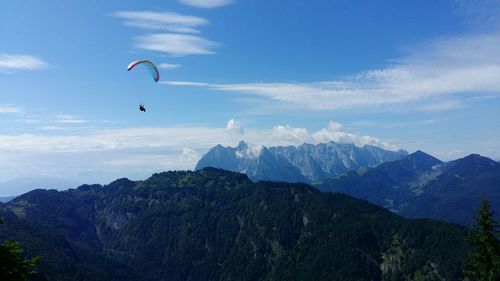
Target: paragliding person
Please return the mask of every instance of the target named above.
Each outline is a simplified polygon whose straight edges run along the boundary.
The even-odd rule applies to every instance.
[[[158,69],[154,63],[148,60],[137,60],[130,63],[127,68],[128,72],[129,71],[136,67],[134,66],[141,65],[145,66],[148,71],[149,71],[153,78],[154,82],[158,82],[160,77],[160,74]],[[139,110],[142,112],[146,112],[145,106],[143,104],[139,104]]]

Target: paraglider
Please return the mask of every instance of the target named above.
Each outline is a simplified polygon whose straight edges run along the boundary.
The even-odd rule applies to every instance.
[[[160,77],[160,74],[158,69],[154,63],[148,60],[137,60],[130,63],[127,68],[128,71],[132,70],[135,66],[140,65],[140,64],[145,66],[151,74],[155,82],[158,82]]]
[[[158,69],[154,63],[148,60],[135,60],[128,65],[127,70],[128,71],[132,70],[135,67],[140,64],[145,66],[153,77],[154,82],[158,82],[160,77],[160,74]],[[139,104],[139,110],[142,112],[146,112],[145,106],[143,104]]]

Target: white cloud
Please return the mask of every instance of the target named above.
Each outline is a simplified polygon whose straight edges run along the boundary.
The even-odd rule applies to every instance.
[[[240,135],[243,135],[244,131],[243,124],[242,122],[234,119],[229,119],[226,126],[227,131],[234,132]]]
[[[47,127],[40,130],[43,134],[0,135],[0,164],[3,168],[0,172],[0,180],[8,179],[22,172],[19,167],[34,173],[57,175],[64,174],[78,182],[106,182],[118,177],[144,178],[155,172],[176,169],[193,169],[201,156],[215,145],[235,146],[241,138],[235,139],[234,134],[225,127],[163,127],[96,130],[85,130],[71,133],[67,131],[58,135],[59,127]],[[245,128],[245,141],[255,144],[248,152],[250,156],[257,153],[262,146],[299,145],[305,142],[314,143],[330,141],[353,142],[358,145],[369,144],[377,144],[390,148],[394,147],[375,138],[357,135],[340,131],[331,131],[341,128],[338,123],[332,123],[326,128],[312,133],[304,128],[297,128],[287,125],[280,125],[266,129]]]
[[[56,118],[55,123],[61,123],[74,124],[87,123],[88,121],[89,120],[82,119],[72,115],[66,114],[60,114],[55,116]]]
[[[89,121],[82,119],[61,119],[54,122],[59,123],[76,124],[86,123]]]
[[[361,136],[345,131],[345,130],[342,124],[335,122],[329,122],[327,127],[311,133],[306,128],[295,128],[288,125],[279,125],[274,127],[272,131],[272,136],[277,140],[284,140],[289,143],[296,145],[299,145],[303,143],[324,143],[332,141],[339,143],[353,143],[358,146],[368,145],[372,145],[391,150],[398,150],[397,146],[381,140],[377,138],[369,136]]]
[[[217,143],[219,138],[223,141],[228,138],[225,128],[186,127],[184,128],[140,128],[118,129],[91,131],[76,135],[37,135],[33,134],[11,135],[0,136],[0,150],[43,152],[71,152],[121,150],[152,148],[174,148],[179,150],[183,147],[208,147]]]
[[[182,153],[179,158],[179,162],[180,161],[184,163],[188,163],[188,165],[190,165],[195,162],[196,162],[200,159],[200,155],[194,150],[190,148],[185,147],[183,148],[182,149]]]
[[[221,44],[211,41],[196,34],[200,33],[198,28],[209,23],[205,18],[169,12],[143,11],[118,11],[111,14],[113,16],[125,19],[125,24],[134,27],[161,32],[142,35],[135,38],[135,47],[140,49],[159,52],[175,56],[202,55],[215,54],[214,49]],[[166,64],[162,64],[164,69],[170,69],[180,67],[180,65],[174,64]]]
[[[64,128],[59,126],[42,126],[38,128],[39,130],[50,131],[59,131],[64,130]]]
[[[288,125],[278,125],[271,128],[245,128],[244,138],[233,133],[224,126],[218,127],[150,127],[98,130],[58,131],[59,127],[48,127],[40,130],[41,134],[0,135],[0,182],[20,175],[27,170],[34,174],[63,175],[75,181],[89,183],[97,182],[104,183],[125,176],[134,179],[143,179],[156,172],[177,169],[193,169],[198,159],[212,147],[218,144],[225,146],[235,146],[241,139],[254,144],[246,153],[250,156],[258,152],[261,146],[295,145],[333,141],[343,143],[353,143],[359,146],[367,144],[375,145],[386,149],[397,150],[396,144],[370,136],[356,134],[337,122],[331,122],[324,128],[311,131],[305,128],[299,128]],[[437,151],[418,143],[419,148],[441,157],[448,152],[455,154],[454,150],[461,149],[460,155],[473,152],[498,157],[498,135],[489,143],[479,143],[473,137],[462,147],[448,144]]]
[[[234,0],[177,0],[180,2],[186,5],[187,5],[199,8],[212,8],[224,6],[231,4]]]
[[[421,109],[441,101],[449,105],[440,107],[444,110],[454,108],[448,100],[454,99],[458,102],[463,95],[476,96],[500,96],[500,49],[500,33],[493,34],[444,38],[421,46],[415,51],[385,68],[371,70],[338,80],[307,83],[279,83],[275,82],[261,83],[214,84],[195,82],[167,81],[170,85],[206,87],[213,90],[228,92],[256,97],[275,104],[285,104],[298,108],[305,108],[311,110],[331,110],[356,108],[379,107],[383,106],[386,110],[388,105],[419,104]]]
[[[261,155],[262,149],[265,147],[257,144],[247,143],[245,149],[236,151],[236,153],[235,153],[237,158],[246,158],[253,159],[257,158]]]
[[[13,55],[2,53],[0,53],[0,71],[24,70],[37,70],[46,69],[50,66],[48,64],[39,58],[27,55]]]
[[[332,131],[342,131],[344,128],[344,126],[340,123],[332,121],[330,121],[327,128]]]
[[[199,36],[185,34],[164,33],[160,34],[152,34],[136,37],[136,47],[141,49],[160,52],[175,56],[198,55],[203,55],[214,54],[213,49],[219,45],[218,43],[211,41]]]
[[[159,83],[168,85],[177,86],[199,86],[210,87],[211,85],[207,83],[198,82],[186,81],[160,81]]]
[[[170,12],[139,11],[118,11],[111,15],[121,18],[126,19],[125,24],[129,26],[152,30],[161,30],[170,32],[187,33],[200,33],[196,28],[209,23],[206,19],[199,17],[186,15]]]
[[[319,143],[333,141],[339,143],[353,143],[358,146],[368,145],[372,145],[380,147],[389,150],[396,150],[399,148],[397,146],[388,142],[383,141],[377,138],[369,136],[361,136],[348,132],[344,131],[342,125],[338,123],[330,122],[329,126],[316,132],[311,135],[315,143]]]
[[[55,131],[70,130],[74,131],[81,130],[83,126],[73,126],[79,124],[86,124],[90,123],[95,125],[100,124],[116,124],[116,121],[102,120],[89,120],[72,114],[58,113],[54,113],[38,110],[40,109],[27,108],[23,106],[12,104],[0,104],[0,115],[5,114],[9,114],[10,119],[6,116],[1,121],[7,123],[11,123],[15,122],[20,123],[25,123],[28,127],[24,126],[18,127],[18,131],[25,131],[29,128],[38,130],[49,131]],[[31,125],[37,125],[36,127]]]
[[[430,103],[425,105],[419,108],[425,111],[440,111],[456,109],[462,108],[466,105],[461,101],[455,100],[442,100],[434,103]]]
[[[292,144],[297,145],[304,143],[310,143],[312,139],[310,133],[304,128],[295,128],[288,125],[278,125],[272,128],[272,136],[274,139],[283,141],[288,144]]]
[[[8,104],[0,104],[0,113],[21,113],[23,112],[23,108],[19,106]]]
[[[162,69],[166,69],[166,70],[179,68],[179,67],[183,66],[180,64],[176,64],[164,63],[160,63],[158,67]]]

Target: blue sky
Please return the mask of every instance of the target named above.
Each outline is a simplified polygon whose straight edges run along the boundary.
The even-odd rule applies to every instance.
[[[200,156],[217,143],[234,146],[241,139],[267,146],[335,141],[377,145],[389,149],[423,150],[443,160],[452,160],[475,152],[499,160],[500,158],[500,0],[472,1],[449,0],[423,1],[281,1],[273,0],[53,1],[1,1],[0,29],[0,181],[28,175],[54,176],[80,182],[108,182],[118,177],[142,179],[154,172],[175,169],[192,169]],[[160,66],[161,78],[157,84],[140,68],[127,73],[126,66],[135,59],[148,59]],[[147,113],[138,112],[138,103],[146,104]]]

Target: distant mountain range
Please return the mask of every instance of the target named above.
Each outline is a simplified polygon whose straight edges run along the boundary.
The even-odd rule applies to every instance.
[[[375,146],[367,145],[360,147],[350,144],[341,144],[333,142],[316,144],[304,144],[297,147],[291,146],[266,147],[254,145],[241,141],[237,147],[225,147],[218,145],[209,150],[198,162],[195,169],[199,170],[206,167],[213,167],[247,174],[251,180],[266,180],[296,182],[312,182],[321,180],[363,167],[372,167],[388,161],[397,160],[405,157],[408,153],[402,150],[396,152],[385,150]]]
[[[400,160],[385,163],[373,168],[362,168],[325,181],[314,186],[323,191],[340,192],[362,199],[387,208],[406,217],[413,218],[433,218],[470,226],[474,220],[473,216],[481,198],[484,197],[488,199],[494,211],[500,216],[500,163],[479,155],[473,154],[461,159],[444,163],[420,150]]]
[[[35,190],[17,197],[6,204],[0,204],[0,215],[6,222],[0,226],[0,241],[11,239],[21,242],[28,257],[38,255],[42,256],[38,269],[49,280],[123,281],[184,280],[450,280],[461,280],[461,262],[467,250],[465,240],[466,231],[464,227],[430,220],[406,220],[378,206],[338,193],[322,193],[307,185],[264,181],[256,183],[249,180],[247,175],[211,168],[195,171],[159,173],[144,181],[118,180],[108,185],[87,185],[65,191],[47,190]]]
[[[17,196],[7,196],[5,197],[0,197],[0,201],[1,203],[5,203],[15,198]]]
[[[315,145],[305,144],[299,146],[273,147],[256,146],[241,141],[237,147],[224,147],[220,145],[213,148],[202,157],[196,166],[197,170],[207,167],[213,167],[245,173],[254,181],[267,180],[311,183],[321,191],[340,192],[366,200],[409,218],[433,218],[471,226],[475,210],[481,198],[486,197],[491,203],[495,211],[500,214],[500,163],[484,157],[474,154],[464,158],[445,163],[421,151],[408,155],[406,151],[395,152],[368,145],[358,147],[352,144],[324,143]]]
[[[59,178],[42,176],[30,176],[28,177],[21,177],[10,180],[4,182],[0,182],[0,197],[10,197],[19,195],[38,188],[49,189],[53,189],[62,190],[78,186],[78,184],[74,182],[68,180],[64,180]]]

